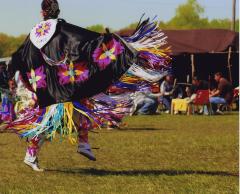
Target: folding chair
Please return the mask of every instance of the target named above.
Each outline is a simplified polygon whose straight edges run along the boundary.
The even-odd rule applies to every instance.
[[[196,98],[194,100],[192,104],[194,106],[203,106],[203,109],[205,105],[206,106],[208,110],[209,115],[212,115],[212,109],[211,104],[209,100],[209,96],[210,94],[209,90],[198,90],[196,94]]]
[[[171,113],[172,115],[176,114],[180,112],[183,113],[181,112],[186,112],[189,116],[188,112],[189,108],[189,104],[187,99],[172,99],[171,108]]]

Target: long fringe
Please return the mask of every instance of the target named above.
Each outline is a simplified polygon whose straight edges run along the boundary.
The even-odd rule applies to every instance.
[[[106,93],[101,93],[88,99],[88,103],[70,102],[52,105],[44,109],[27,110],[20,115],[20,118],[12,123],[8,128],[14,128],[21,138],[35,138],[42,134],[46,135],[48,139],[53,139],[58,131],[61,137],[68,137],[71,143],[75,143],[76,139],[77,127],[74,122],[73,115],[76,112],[87,118],[91,122],[93,127],[100,127],[108,123],[112,125],[118,126],[124,116],[130,114],[133,106],[134,96],[134,92],[150,92],[151,84],[158,81],[168,74],[171,69],[171,58],[169,57],[170,49],[167,45],[167,36],[162,31],[158,29],[158,24],[154,20],[146,19],[148,20],[141,21],[132,35],[128,37],[123,37],[126,41],[139,51],[137,64],[131,64],[130,69],[120,78],[118,82],[114,83]]]
[[[142,68],[136,68],[136,65],[133,65],[134,71],[130,70],[133,74],[148,81],[157,81],[164,76],[166,72],[170,71],[171,68],[170,63],[171,59],[169,56],[171,50],[169,46],[167,46],[167,36],[159,29],[158,22],[152,20],[151,22],[149,18],[143,21],[140,21],[136,29],[133,34],[128,37],[123,37],[127,42],[137,50],[139,51],[139,61],[137,65]],[[159,74],[163,74],[163,76],[158,76],[158,80],[156,78],[152,79],[152,71],[148,70],[151,69]]]
[[[128,71],[130,73],[136,76],[144,78],[144,80],[148,81],[149,82],[156,82],[158,81],[167,75],[169,73],[166,71],[156,71],[149,69],[145,69],[135,64],[133,65],[132,65]]]
[[[76,137],[75,133],[77,133],[77,128],[75,124],[73,119],[73,115],[74,111],[78,112],[89,119],[89,120],[93,122],[93,120],[87,113],[75,106],[70,102],[64,103],[52,105],[44,109],[27,110],[21,115],[19,119],[11,123],[10,128],[13,126],[16,131],[19,135],[21,137],[35,138],[42,134],[43,134],[49,139],[53,139],[57,132],[63,137],[67,135],[71,143],[76,143]]]

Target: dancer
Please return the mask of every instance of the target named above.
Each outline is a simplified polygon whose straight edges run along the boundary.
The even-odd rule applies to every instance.
[[[43,21],[38,24],[33,28],[23,44],[12,57],[12,62],[9,66],[9,73],[12,78],[16,71],[20,71],[21,76],[24,83],[27,88],[36,94],[38,107],[31,109],[27,109],[8,127],[16,130],[20,137],[28,139],[29,144],[24,162],[38,172],[43,170],[38,167],[37,155],[43,143],[54,138],[56,133],[59,133],[61,137],[68,137],[72,143],[79,141],[78,152],[91,160],[96,160],[91,150],[88,140],[88,130],[93,128],[100,127],[106,123],[110,123],[116,127],[124,116],[129,112],[125,110],[131,103],[130,94],[133,92],[147,90],[150,86],[149,82],[155,82],[162,78],[170,69],[170,59],[166,53],[170,51],[166,44],[166,36],[158,28],[157,24],[153,21],[147,20],[140,22],[135,32],[130,37],[121,37],[116,34],[108,32],[104,34],[96,33],[68,23],[62,19],[57,19],[60,12],[58,0],[43,0],[42,5],[42,11]],[[107,92],[110,86],[116,88],[117,94]]]

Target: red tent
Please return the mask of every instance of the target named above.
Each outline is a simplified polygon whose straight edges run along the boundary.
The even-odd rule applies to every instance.
[[[219,29],[200,29],[196,30],[163,30],[168,37],[168,42],[172,49],[173,67],[173,74],[177,77],[178,81],[185,82],[188,74],[189,76],[197,75],[201,79],[208,80],[210,76],[213,77],[213,74],[218,71],[223,73],[225,77],[232,81],[235,86],[237,86],[239,81],[239,38],[239,33],[234,32],[229,30]],[[129,35],[134,31],[124,31],[118,32],[122,35]]]
[[[203,53],[216,53],[227,52],[230,46],[232,47],[234,51],[238,51],[239,50],[239,46],[238,41],[239,37],[238,33],[229,30],[217,29],[206,29],[204,30],[168,30],[164,31],[165,33],[168,37],[168,42],[172,47],[173,55],[176,55],[184,53],[192,54]]]

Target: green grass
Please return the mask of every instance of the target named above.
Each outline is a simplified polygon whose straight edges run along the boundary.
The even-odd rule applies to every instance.
[[[90,137],[92,146],[99,149],[93,150],[97,158],[97,162],[91,162],[76,153],[76,146],[70,145],[66,140],[62,143],[56,140],[52,143],[47,143],[42,149],[39,157],[41,166],[47,169],[44,173],[36,173],[24,165],[22,161],[25,153],[26,142],[22,141],[14,134],[0,134],[0,193],[13,193],[20,194],[37,193],[47,194],[62,193],[73,194],[77,193],[92,194],[128,193],[132,194],[161,193],[165,194],[178,193],[186,193],[203,194],[207,193],[218,194],[234,194],[238,192],[238,115],[233,113],[231,115],[210,117],[206,116],[172,116],[168,115],[131,117],[124,120],[128,124],[124,129],[111,131],[103,130],[96,134],[91,132]]]

